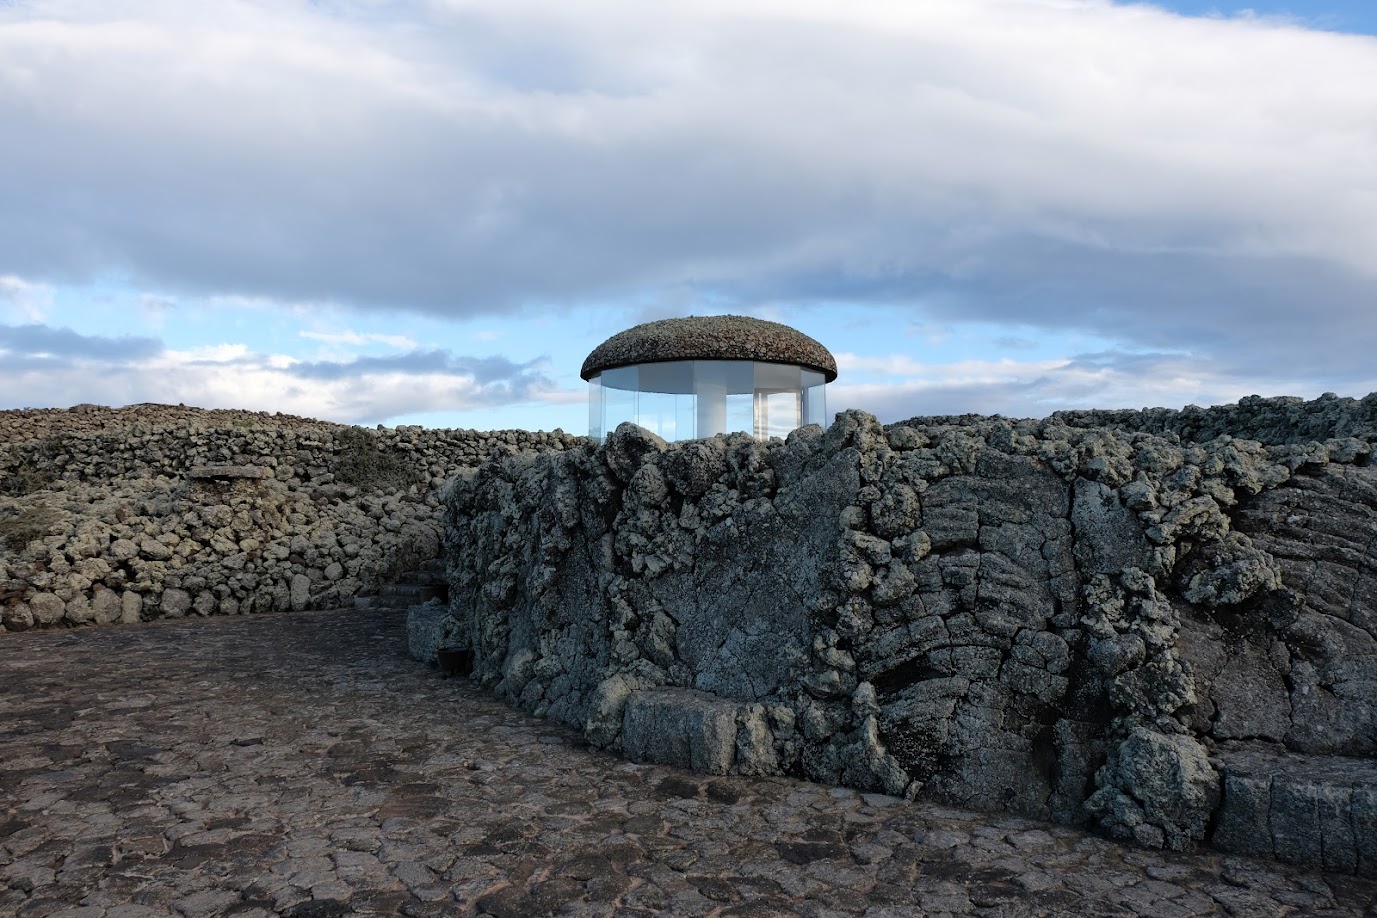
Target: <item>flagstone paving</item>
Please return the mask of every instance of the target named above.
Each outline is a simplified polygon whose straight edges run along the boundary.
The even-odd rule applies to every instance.
[[[519,714],[461,679],[447,679],[405,656],[402,614],[378,609],[150,623],[0,636],[0,915],[117,918],[146,916],[543,915],[1211,915],[1377,915],[1375,883],[1210,852],[1179,855],[1133,849],[1069,828],[779,779],[708,778],[668,768],[633,765],[581,747],[577,733]]]

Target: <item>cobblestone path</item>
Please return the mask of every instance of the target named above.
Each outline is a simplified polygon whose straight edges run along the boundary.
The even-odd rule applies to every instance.
[[[135,916],[538,915],[1204,915],[1362,915],[1377,897],[1374,883],[1211,853],[1181,856],[1131,849],[1071,829],[777,779],[709,779],[668,768],[637,766],[580,747],[577,734],[515,712],[459,679],[448,680],[405,657],[402,616],[384,609],[179,621],[0,637],[0,915],[126,918]]]

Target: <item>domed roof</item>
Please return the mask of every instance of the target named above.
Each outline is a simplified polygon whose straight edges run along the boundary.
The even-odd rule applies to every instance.
[[[707,316],[664,319],[638,325],[612,336],[592,351],[583,364],[580,376],[586,380],[605,370],[637,364],[681,360],[747,360],[796,365],[821,372],[830,384],[837,376],[836,362],[831,353],[816,340],[783,324],[742,316]]]

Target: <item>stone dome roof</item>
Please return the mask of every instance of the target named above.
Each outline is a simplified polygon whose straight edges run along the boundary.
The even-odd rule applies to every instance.
[[[592,351],[583,364],[580,376],[586,380],[605,370],[637,364],[681,360],[747,360],[797,365],[823,373],[827,383],[836,379],[837,369],[833,355],[816,340],[783,324],[742,316],[707,316],[664,319],[638,325],[612,336]]]

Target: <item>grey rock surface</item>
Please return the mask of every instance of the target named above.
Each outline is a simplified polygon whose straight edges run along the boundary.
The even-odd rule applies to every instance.
[[[251,618],[224,617],[0,636],[0,684],[5,686],[5,728],[0,735],[0,914],[22,918],[186,918],[190,916],[585,916],[715,915],[892,916],[1285,916],[1353,918],[1377,904],[1374,881],[1233,854],[1149,852],[1066,827],[777,777],[705,776],[662,765],[632,764],[586,745],[580,732],[520,714],[467,679],[446,679],[406,656],[400,612],[346,609]]]
[[[436,599],[424,604],[412,606],[407,610],[406,627],[408,651],[413,659],[427,663],[435,663],[437,648],[451,646],[455,638],[460,632],[460,625],[447,606]]]
[[[496,459],[457,480],[448,498],[446,540],[453,612],[475,650],[475,677],[527,711],[582,729],[594,745],[639,756],[650,754],[645,710],[724,711],[751,705],[749,723],[738,714],[734,755],[718,740],[659,742],[660,754],[686,766],[804,776],[821,782],[1080,824],[1146,845],[1183,849],[1205,841],[1229,798],[1214,749],[1244,741],[1306,756],[1371,756],[1377,737],[1377,471],[1370,464],[1369,400],[1254,401],[1210,414],[1078,415],[1026,422],[996,418],[920,419],[886,428],[861,412],[844,412],[828,431],[804,427],[785,441],[757,442],[741,434],[670,445],[626,424],[601,447]],[[1239,425],[1234,434],[1193,442],[1226,422]],[[1357,856],[1334,860],[1362,873],[1377,869]],[[1322,846],[1301,847],[1310,863],[1326,864]],[[1216,844],[1241,845],[1239,831],[1224,831]]]
[[[583,440],[559,433],[402,428],[375,431],[280,415],[239,411],[206,411],[178,406],[138,405],[124,408],[0,411],[0,628],[9,631],[58,626],[97,625],[162,616],[234,615],[335,606],[377,590],[392,574],[439,555],[442,489],[453,476],[497,453],[564,449]]]
[[[734,764],[740,705],[711,694],[681,689],[660,689],[632,693],[625,703],[622,733],[623,753],[633,762],[664,764],[685,764],[694,771],[717,775],[727,774]]]
[[[1302,452],[1315,444],[1352,440],[1370,444],[1377,436],[1377,393],[1358,399],[1340,397],[1328,392],[1315,401],[1293,397],[1245,397],[1236,404],[1203,408],[1194,405],[1180,411],[1160,408],[1137,410],[1087,410],[1058,412],[1054,417],[1071,426],[1103,428],[1127,432],[1141,432],[1177,438],[1185,442],[1205,443],[1224,437],[1255,441],[1263,444],[1300,446]]]
[[[1220,746],[1215,761],[1222,778],[1223,798],[1214,835],[1217,845],[1242,853],[1274,857],[1287,862],[1318,865],[1335,872],[1373,874],[1377,858],[1377,760],[1342,757],[1319,758],[1279,750],[1272,744],[1233,743]]]
[[[209,481],[220,480],[229,481],[238,480],[251,481],[264,479],[270,477],[271,473],[267,468],[250,465],[212,465],[194,467],[187,470],[186,477],[193,481]]]

